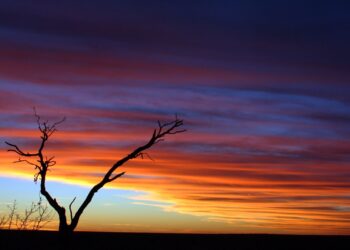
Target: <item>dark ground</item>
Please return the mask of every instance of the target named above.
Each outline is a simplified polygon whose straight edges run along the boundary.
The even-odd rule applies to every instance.
[[[295,250],[306,249],[314,250],[325,249],[334,250],[339,249],[350,250],[350,236],[312,236],[290,235],[265,235],[261,234],[243,235],[216,235],[194,234],[158,234],[136,233],[105,233],[77,232],[69,238],[63,238],[55,232],[36,231],[0,231],[0,250],[15,249],[19,249],[23,250],[28,249],[44,249],[48,250],[63,249],[116,249],[120,250],[135,249],[169,250],[176,249],[182,250],[187,249],[195,250],[212,249],[219,250],[223,249],[240,250],[276,249],[280,250],[297,249]]]

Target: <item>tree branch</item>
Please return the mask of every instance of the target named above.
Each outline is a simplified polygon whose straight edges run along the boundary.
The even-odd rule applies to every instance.
[[[6,151],[11,151],[16,153],[21,156],[28,157],[38,156],[38,153],[33,154],[31,153],[24,153],[17,145],[9,143],[10,142],[5,141],[5,143],[11,147],[15,148],[13,149],[9,149]]]
[[[126,162],[139,156],[142,156],[144,151],[150,148],[158,142],[164,137],[168,134],[173,134],[185,132],[187,130],[176,130],[183,125],[183,120],[179,120],[175,115],[175,120],[167,123],[162,123],[158,121],[158,128],[154,130],[152,135],[149,141],[144,145],[137,148],[129,154],[115,163],[108,171],[105,175],[103,179],[91,189],[84,201],[79,208],[76,213],[70,225],[73,230],[77,225],[80,217],[87,206],[91,201],[95,194],[97,192],[107,183],[111,182],[118,178],[122,176],[125,172],[120,173],[113,177],[111,177],[116,169],[121,166]]]
[[[40,166],[25,159],[23,159],[19,158],[18,160],[13,162],[13,163],[17,163],[24,162],[28,164],[29,165],[35,166],[35,169],[37,169],[41,170],[41,167]]]
[[[126,172],[121,172],[123,173],[120,173],[111,178],[109,178],[109,182],[111,182],[120,177],[124,175],[125,173]]]
[[[73,220],[72,205],[76,199],[76,196],[69,205],[70,216],[71,222]]]

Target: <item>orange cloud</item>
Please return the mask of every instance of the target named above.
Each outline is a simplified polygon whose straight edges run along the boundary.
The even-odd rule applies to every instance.
[[[148,152],[156,160],[144,159],[136,159],[126,164],[120,171],[127,171],[126,175],[118,181],[108,185],[109,188],[118,188],[147,191],[150,195],[144,199],[164,201],[173,204],[165,209],[182,213],[204,216],[209,220],[235,224],[243,223],[253,231],[263,227],[271,232],[306,233],[315,233],[315,227],[318,233],[349,233],[348,229],[350,210],[350,200],[348,194],[349,183],[339,173],[347,171],[347,166],[340,164],[321,163],[316,165],[312,162],[298,163],[298,168],[294,167],[293,162],[284,161],[280,162],[269,161],[265,163],[259,158],[250,162],[240,161],[229,163],[230,157],[223,161],[211,159],[212,156],[189,151],[183,151],[176,144],[180,145],[188,140],[187,135],[180,135],[175,142],[167,141]],[[140,137],[148,138],[147,134],[119,133],[91,133],[80,131],[57,132],[48,144],[48,154],[55,155],[58,163],[49,174],[48,181],[53,180],[81,185],[90,186],[97,182],[113,162],[130,152],[132,146],[103,147],[89,142],[122,140],[130,142],[136,146],[141,143]],[[0,155],[1,160],[0,165],[2,175],[22,176],[28,178],[33,177],[33,168],[24,164],[15,165],[11,163],[17,157],[11,153],[2,151]],[[14,142],[20,138],[32,141],[38,133],[31,130],[16,130],[16,134],[12,134],[10,129],[1,131],[12,137]],[[270,147],[283,141],[278,138],[270,138]],[[206,140],[207,136],[194,134],[192,140],[201,139]],[[337,170],[337,174],[328,171],[329,167]],[[266,145],[266,142],[260,142],[257,146]],[[170,144],[175,150],[166,149]],[[225,154],[214,157],[226,158]],[[31,144],[28,150],[35,149]],[[230,147],[234,147],[235,143],[231,142]],[[317,169],[317,174],[311,169]]]

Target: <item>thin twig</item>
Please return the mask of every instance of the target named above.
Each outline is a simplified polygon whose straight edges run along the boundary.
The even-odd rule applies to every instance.
[[[72,205],[76,199],[76,197],[74,197],[74,198],[70,204],[69,203],[69,207],[71,222],[73,220]]]

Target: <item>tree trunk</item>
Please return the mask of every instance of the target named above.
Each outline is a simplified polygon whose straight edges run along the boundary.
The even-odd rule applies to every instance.
[[[67,219],[65,214],[65,210],[62,210],[59,214],[59,233],[62,235],[69,235],[73,233],[74,228],[67,224]]]

